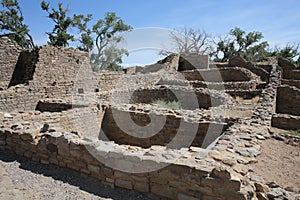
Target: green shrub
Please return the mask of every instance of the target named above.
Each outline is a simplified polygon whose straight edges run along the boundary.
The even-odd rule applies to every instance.
[[[169,102],[162,100],[157,100],[153,101],[153,104],[156,104],[158,107],[170,109],[181,109],[180,103],[176,101],[167,101]]]
[[[300,130],[292,130],[288,131],[282,133],[284,134],[291,135],[293,136],[297,136],[300,137]]]

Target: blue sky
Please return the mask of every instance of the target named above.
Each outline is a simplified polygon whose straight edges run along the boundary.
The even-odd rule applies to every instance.
[[[239,27],[246,31],[258,31],[262,32],[268,42],[272,45],[280,45],[288,43],[300,43],[300,5],[299,0],[213,0],[188,0],[184,1],[180,0],[151,0],[153,1],[131,0],[124,1],[116,0],[91,0],[87,1],[75,0],[61,0],[64,6],[69,8],[69,15],[84,13],[82,14],[92,13],[95,21],[102,18],[106,12],[115,12],[119,16],[128,24],[137,29],[129,36],[127,42],[130,52],[136,55],[124,61],[131,63],[139,63],[143,60],[147,63],[153,58],[156,46],[168,44],[165,29],[183,28],[184,26],[198,29],[202,29],[216,36],[228,34],[229,30],[235,27]],[[46,13],[40,9],[40,4],[41,0],[19,0],[25,19],[25,23],[28,24],[32,34],[37,44],[41,45],[46,44],[47,38],[46,32],[51,30],[53,26],[50,20],[46,18]],[[50,0],[51,6],[56,6],[58,0]],[[149,27],[156,27],[153,29],[143,29]]]

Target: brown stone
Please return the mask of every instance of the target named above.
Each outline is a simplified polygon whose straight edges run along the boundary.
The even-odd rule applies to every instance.
[[[115,184],[117,186],[123,188],[129,189],[133,189],[133,185],[131,181],[130,180],[116,179]]]

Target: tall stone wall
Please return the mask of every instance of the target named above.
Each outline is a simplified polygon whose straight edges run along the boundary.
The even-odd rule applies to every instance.
[[[88,54],[74,49],[60,48],[48,46],[44,46],[39,49],[38,56],[39,58],[35,68],[35,72],[33,76],[33,82],[35,90],[41,93],[50,98],[59,98],[70,97],[74,93],[78,93],[77,89],[81,88],[87,90],[86,92],[94,92],[97,84],[97,79],[93,75],[90,65]]]
[[[30,82],[33,78],[33,77],[35,70],[35,65],[38,60],[38,49],[36,48],[37,49],[27,50],[23,50],[20,54],[16,65],[9,84],[9,87],[20,84],[29,84],[29,80]]]
[[[6,37],[0,37],[0,85],[0,90],[3,90],[7,88],[10,82],[12,76],[19,57],[19,55],[21,51],[20,47],[13,41]]]

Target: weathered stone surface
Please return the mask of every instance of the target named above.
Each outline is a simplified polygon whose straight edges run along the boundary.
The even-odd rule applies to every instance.
[[[255,183],[256,191],[259,192],[264,193],[268,193],[270,190],[268,186],[264,184],[257,182]]]

